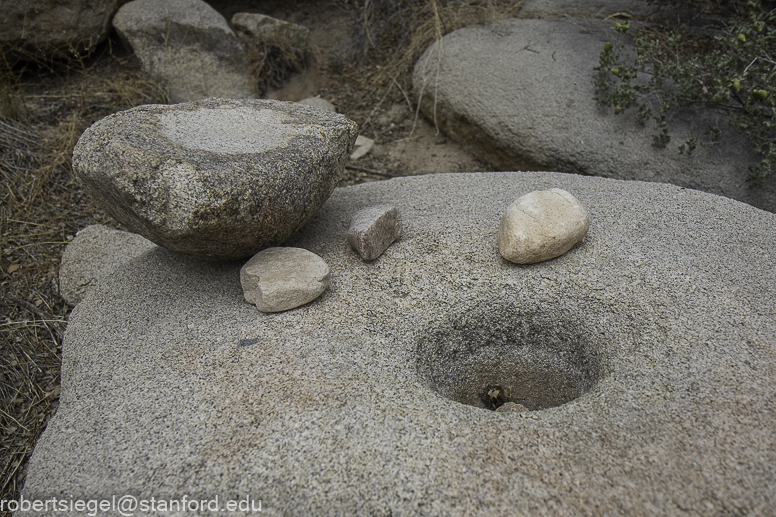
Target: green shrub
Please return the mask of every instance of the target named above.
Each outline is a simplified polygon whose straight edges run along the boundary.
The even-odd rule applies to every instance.
[[[635,120],[642,125],[653,120],[656,127],[652,145],[665,148],[671,141],[667,123],[670,110],[677,106],[702,105],[726,112],[728,125],[743,132],[750,140],[754,149],[762,158],[757,166],[750,168],[750,186],[762,186],[769,175],[776,167],[776,10],[766,11],[759,0],[750,0],[747,4],[749,17],[731,20],[726,30],[709,42],[713,49],[701,55],[694,55],[690,50],[692,42],[678,32],[661,35],[643,33],[635,37],[635,52],[631,52],[622,40],[630,28],[628,23],[616,23],[614,29],[618,34],[618,41],[606,43],[601,53],[594,77],[597,104],[613,109],[615,116],[635,108]],[[709,127],[702,145],[712,145],[722,136],[719,127]],[[691,153],[698,143],[697,135],[690,135],[678,148],[680,153]]]

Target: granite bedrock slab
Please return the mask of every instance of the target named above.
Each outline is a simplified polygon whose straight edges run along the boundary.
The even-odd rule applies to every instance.
[[[474,173],[403,178],[337,189],[315,218],[287,244],[318,253],[332,267],[331,287],[311,304],[280,314],[260,314],[242,298],[238,264],[210,264],[155,248],[106,276],[72,312],[63,349],[61,406],[35,448],[23,494],[25,498],[73,497],[96,498],[128,493],[140,498],[257,498],[266,515],[439,515],[772,514],[776,505],[776,272],[776,216],[732,200],[676,186],[549,173]],[[521,267],[499,257],[496,241],[499,219],[507,205],[524,193],[552,188],[568,190],[587,207],[592,221],[587,237],[565,255],[550,261]],[[374,262],[364,263],[345,239],[352,212],[384,202],[398,207],[404,220],[403,237]],[[559,394],[562,404],[540,410],[501,413],[480,408],[483,383],[513,384],[513,389]],[[535,385],[518,387],[521,372]]]

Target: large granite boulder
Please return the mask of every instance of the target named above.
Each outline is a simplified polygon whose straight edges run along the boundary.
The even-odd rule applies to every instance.
[[[134,0],[121,8],[114,17],[113,24],[122,40],[135,52],[145,70],[165,85],[173,102],[193,101],[210,97],[231,98],[255,98],[256,94],[248,69],[243,46],[224,18],[214,9],[202,0]]]
[[[9,45],[3,50],[24,49],[17,57],[27,57],[34,56],[41,59],[66,56],[72,58],[74,53],[87,53],[93,50],[97,44],[105,39],[110,29],[111,19],[119,6],[127,0],[0,0],[0,41]]]
[[[605,42],[616,37],[611,30],[612,22],[573,18],[554,20],[516,19],[490,25],[463,28],[447,35],[424,54],[415,67],[413,82],[416,95],[422,98],[421,108],[447,135],[486,159],[496,168],[508,170],[555,170],[615,178],[665,182],[730,197],[770,211],[776,211],[776,179],[770,180],[763,189],[751,189],[747,181],[749,167],[759,162],[746,139],[734,133],[726,133],[721,143],[710,147],[699,146],[690,156],[676,150],[688,133],[701,136],[712,125],[724,128],[724,116],[712,110],[686,108],[675,113],[669,126],[674,139],[666,150],[652,146],[652,127],[643,128],[634,122],[634,116],[614,115],[613,110],[599,108],[594,100],[593,71]]]
[[[146,105],[111,115],[99,121],[84,132],[74,149],[73,166],[76,175],[97,203],[125,227],[170,250],[207,260],[235,260],[251,256],[263,248],[279,245],[308,221],[327,199],[336,185],[357,136],[357,125],[343,116],[294,103],[276,101],[213,99],[174,105]]]
[[[262,314],[244,300],[239,277],[240,264],[204,264],[157,248],[117,269],[73,310],[64,342],[60,406],[34,450],[23,492],[25,499],[75,498],[204,499],[225,508],[229,501],[260,500],[267,515],[575,515],[770,514],[776,505],[776,265],[776,216],[736,201],[670,185],[547,173],[433,174],[337,189],[312,222],[288,243],[320,255],[331,266],[331,286],[314,302],[285,313]],[[559,258],[525,267],[500,258],[496,238],[501,214],[517,196],[551,188],[567,189],[585,205],[592,219],[587,239]],[[405,233],[376,262],[364,262],[347,242],[348,221],[358,208],[388,203],[400,210]]]

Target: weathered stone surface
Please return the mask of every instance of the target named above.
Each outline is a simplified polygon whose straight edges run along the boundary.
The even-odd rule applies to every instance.
[[[71,306],[78,304],[99,281],[104,276],[123,264],[155,247],[153,243],[136,234],[120,231],[100,225],[91,225],[79,231],[73,240],[66,247],[62,257],[59,273],[60,296]]]
[[[286,311],[308,303],[320,296],[328,286],[330,281],[330,271],[324,260],[316,254],[300,248],[284,247],[267,248],[258,253],[245,264],[240,271],[240,279],[246,301],[255,305],[260,311],[269,313]]]
[[[94,49],[97,44],[105,39],[110,29],[110,21],[116,10],[127,0],[0,0],[0,41],[10,44],[8,50],[21,47],[26,51],[19,56],[23,58],[26,52],[39,57],[73,57],[73,51],[87,53]]]
[[[299,50],[304,50],[308,48],[310,31],[307,27],[257,13],[236,13],[232,18],[231,22],[236,30],[258,41],[268,43],[281,42]]]
[[[744,137],[729,132],[718,145],[697,148],[691,155],[680,154],[677,148],[687,134],[703,135],[710,125],[724,128],[717,112],[712,110],[685,108],[673,114],[668,128],[675,138],[665,150],[652,146],[653,127],[641,128],[631,116],[619,115],[597,107],[592,77],[604,42],[614,39],[611,21],[575,19],[553,20],[517,19],[486,26],[467,27],[446,35],[440,43],[431,47],[417,63],[413,77],[415,95],[422,95],[422,110],[449,136],[502,170],[555,170],[624,179],[666,182],[730,197],[770,211],[776,211],[776,177],[761,189],[752,189],[747,182],[749,167],[759,162]]]
[[[120,37],[135,53],[140,60],[144,69],[164,83],[173,102],[184,102],[213,97],[226,98],[251,98],[256,96],[255,88],[249,76],[242,45],[226,21],[217,11],[201,0],[134,0],[121,8],[114,17],[113,24]]]
[[[398,210],[393,206],[384,204],[362,209],[352,216],[348,233],[348,243],[366,260],[373,260],[380,256],[390,245],[401,236],[401,218]]]
[[[500,221],[498,240],[499,251],[504,258],[519,264],[530,264],[552,259],[565,253],[585,237],[588,231],[590,223],[589,215],[579,200],[567,191],[557,188],[547,190],[531,192],[514,201],[506,210]]]
[[[158,248],[119,268],[73,311],[64,341],[60,406],[38,443],[29,465],[23,496],[27,499],[108,497],[129,492],[140,499],[218,496],[222,509],[228,499],[260,498],[266,515],[553,515],[726,514],[768,515],[776,505],[776,266],[776,216],[735,201],[677,186],[560,174],[523,172],[418,176],[337,189],[315,219],[288,243],[319,254],[332,268],[332,284],[318,301],[285,313],[263,314],[244,301],[239,279],[240,264],[206,264]],[[575,193],[594,220],[584,244],[554,260],[522,267],[502,260],[496,246],[496,228],[504,207],[521,193],[558,187]],[[387,202],[400,210],[405,228],[402,239],[385,251],[391,258],[366,265],[345,241],[350,216],[361,207]],[[478,396],[493,384],[511,392],[516,399],[567,390],[568,403],[514,414],[486,410]],[[531,409],[533,401],[508,400]]]
[[[337,112],[336,107],[328,101],[319,97],[311,97],[297,101],[301,104],[313,107],[324,111],[333,112]]]
[[[263,100],[228,100],[220,99],[173,105],[148,105],[117,113],[99,121],[85,131],[74,150],[73,165],[75,173],[97,203],[127,228],[170,250],[208,260],[235,260],[248,257],[264,248],[281,244],[312,217],[334,189],[357,135],[356,124],[339,114],[330,114],[294,103]]]

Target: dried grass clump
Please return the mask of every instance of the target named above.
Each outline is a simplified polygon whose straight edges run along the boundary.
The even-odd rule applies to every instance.
[[[116,224],[92,204],[72,176],[71,163],[72,149],[84,129],[97,120],[111,113],[141,104],[168,102],[164,89],[139,71],[137,64],[131,57],[114,54],[107,44],[100,55],[90,59],[75,59],[58,63],[21,61],[0,51],[0,265],[0,499],[17,499],[26,474],[26,464],[35,443],[58,406],[62,338],[69,310],[58,294],[58,268],[64,247],[79,229],[93,223]]]

